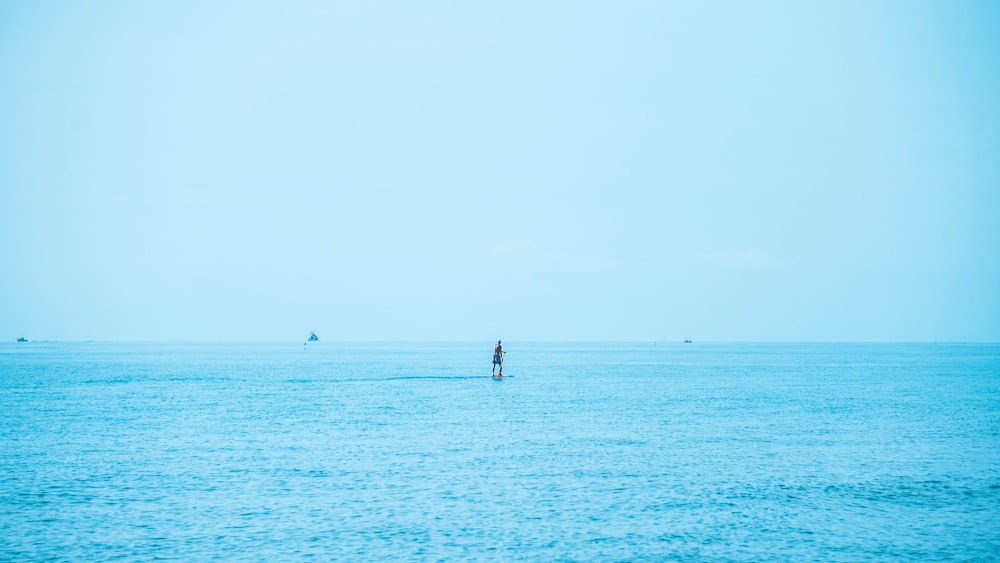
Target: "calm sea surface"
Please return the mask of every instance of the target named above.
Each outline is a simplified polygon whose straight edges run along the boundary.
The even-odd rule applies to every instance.
[[[492,344],[136,344],[31,342],[0,344],[0,560],[424,560],[577,561],[642,560],[753,561],[1000,560],[1000,345],[870,344],[597,344],[509,343],[504,381],[490,379]]]

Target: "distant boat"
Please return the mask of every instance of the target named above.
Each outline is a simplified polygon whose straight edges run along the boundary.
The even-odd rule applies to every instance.
[[[316,332],[311,332],[309,337],[308,341],[313,342],[315,342],[319,340],[318,336],[314,333]]]
[[[692,341],[690,340],[684,340],[684,343],[692,343]]]
[[[17,342],[28,342],[28,340],[27,339],[23,337],[19,337],[17,340]]]

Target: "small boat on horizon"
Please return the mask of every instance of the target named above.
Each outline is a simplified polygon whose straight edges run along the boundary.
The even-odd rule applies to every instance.
[[[311,332],[308,341],[313,342],[315,342],[319,340],[319,339],[315,332]]]
[[[27,339],[23,337],[19,337],[17,340],[17,342],[22,342],[20,343],[27,342],[29,341]]]

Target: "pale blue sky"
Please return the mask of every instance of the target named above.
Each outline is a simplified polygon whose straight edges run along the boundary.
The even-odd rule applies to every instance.
[[[743,2],[144,2],[0,0],[0,339],[86,339],[299,340],[314,329],[326,340],[861,340],[1000,340],[1000,2]]]

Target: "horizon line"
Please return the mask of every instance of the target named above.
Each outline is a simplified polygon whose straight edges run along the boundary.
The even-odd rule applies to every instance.
[[[492,342],[492,339],[329,339],[310,342],[306,339],[178,339],[99,339],[95,338],[77,339],[27,339],[23,342],[16,339],[0,341],[15,344],[42,343],[89,343],[152,344],[295,344],[299,343],[317,345],[322,343],[371,344],[411,343],[416,344]],[[880,340],[832,340],[778,340],[765,340],[734,339],[730,340],[654,339],[509,339],[510,343],[593,344],[737,344],[993,344],[1000,345],[1000,341],[980,340]]]

